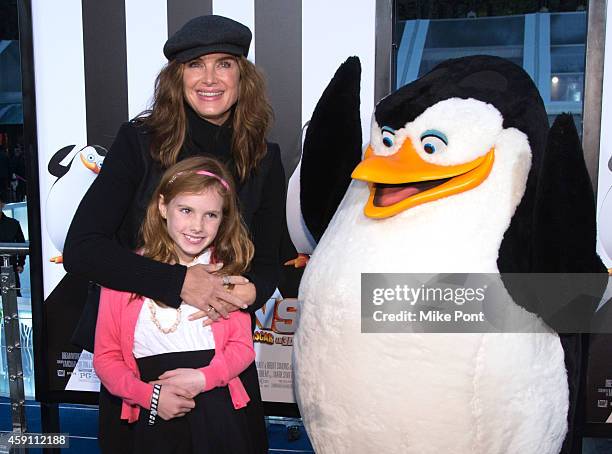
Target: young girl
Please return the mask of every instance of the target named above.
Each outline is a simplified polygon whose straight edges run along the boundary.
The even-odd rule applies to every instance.
[[[95,341],[94,367],[103,385],[113,394],[123,399],[121,417],[134,425],[134,452],[237,454],[251,452],[243,407],[250,400],[237,376],[253,362],[254,356],[249,315],[239,310],[207,327],[201,320],[188,320],[197,309],[185,304],[175,309],[133,294],[102,288]],[[223,281],[231,292],[231,283],[244,278],[237,276],[245,272],[253,255],[253,246],[242,222],[229,172],[213,158],[195,157],[180,161],[165,172],[148,207],[141,231],[143,246],[140,253],[160,262],[186,265],[215,263],[222,264]],[[194,396],[193,386],[161,385],[155,382],[163,373],[178,368],[189,368],[200,392]]]

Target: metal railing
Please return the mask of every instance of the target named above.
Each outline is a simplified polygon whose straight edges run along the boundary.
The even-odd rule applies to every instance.
[[[10,262],[11,256],[20,255],[27,255],[29,251],[29,243],[0,243],[0,255],[1,259],[0,266],[0,289],[2,301],[2,309],[6,342],[6,351],[9,376],[9,384],[13,433],[23,433],[27,431],[25,413],[25,398],[23,369],[21,351],[22,347],[20,337],[19,314],[17,300],[17,290],[15,284],[15,275],[13,267]]]

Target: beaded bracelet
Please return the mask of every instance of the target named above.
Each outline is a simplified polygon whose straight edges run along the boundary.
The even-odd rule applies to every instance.
[[[153,387],[153,392],[151,397],[151,401],[149,417],[148,424],[150,425],[154,425],[158,411],[158,405],[161,388],[161,384],[155,384]]]

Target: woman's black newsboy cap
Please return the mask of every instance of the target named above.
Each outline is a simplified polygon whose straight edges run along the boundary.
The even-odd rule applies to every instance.
[[[247,56],[252,36],[250,29],[241,23],[225,17],[216,15],[207,15],[194,18],[189,21],[168,39],[163,48],[164,55],[170,60],[176,60],[183,63],[203,55],[213,53],[225,53],[240,56]]]

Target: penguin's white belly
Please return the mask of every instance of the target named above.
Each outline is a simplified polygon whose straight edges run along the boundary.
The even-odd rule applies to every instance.
[[[452,221],[455,216],[471,216],[475,209],[455,202],[453,207],[444,199],[409,211],[384,221],[374,221],[364,218],[361,212],[367,192],[365,185],[353,182],[328,230],[308,265],[300,287],[301,313],[294,348],[297,397],[309,436],[317,453],[371,453],[536,454],[559,453],[567,428],[568,391],[563,352],[558,336],[554,333],[522,334],[361,334],[360,329],[360,272],[495,272],[498,247],[505,227],[501,224],[490,231],[478,231],[478,222],[468,225]],[[376,225],[385,222],[384,236]]]
[[[95,179],[97,175],[83,167],[83,169],[70,169],[62,178],[58,179],[50,189],[46,205],[46,227],[52,243],[58,251],[63,252],[63,248],[68,229],[81,200],[88,189]],[[81,163],[74,162],[73,166],[81,166]]]

